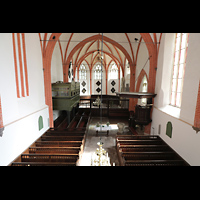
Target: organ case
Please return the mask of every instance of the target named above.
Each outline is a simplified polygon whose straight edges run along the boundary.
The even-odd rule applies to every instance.
[[[72,111],[73,107],[76,107],[79,102],[80,98],[80,83],[78,82],[64,83],[59,81],[60,82],[52,83],[52,93],[53,109],[56,110],[61,110]]]

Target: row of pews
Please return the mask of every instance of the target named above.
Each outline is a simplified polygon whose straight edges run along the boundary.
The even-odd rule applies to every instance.
[[[68,125],[67,122],[66,116],[62,115],[54,122],[55,126],[54,129],[50,129],[41,136],[34,144],[29,147],[27,152],[20,155],[19,159],[12,163],[11,166],[77,166],[82,155],[85,142],[85,134],[90,116],[86,113],[78,113]]]
[[[79,110],[79,111],[68,125],[68,122],[67,113],[65,112],[62,113],[59,118],[57,118],[54,122],[54,128],[50,130],[64,131],[68,131],[76,129],[77,130],[85,130],[88,122],[88,120],[90,116],[90,112],[88,111]]]
[[[168,145],[158,136],[154,136],[150,135],[151,136],[137,135],[117,135],[116,138],[116,145],[118,157],[120,164],[120,166],[189,166],[189,164],[184,160]]]

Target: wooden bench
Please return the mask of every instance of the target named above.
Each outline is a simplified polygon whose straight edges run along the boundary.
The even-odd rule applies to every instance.
[[[138,135],[118,135],[117,134],[116,139],[120,140],[121,139],[128,139],[143,140],[148,140],[146,139],[151,140],[162,140],[158,137],[160,136],[152,136]]]
[[[168,145],[122,145],[118,144],[118,148],[122,151],[121,152],[125,153],[126,152],[143,152],[147,151],[149,152],[160,151],[164,152],[168,151],[172,151],[171,150]]]
[[[184,166],[188,166],[189,164],[182,159],[173,149],[169,146],[158,136],[143,136],[139,135],[135,136],[121,135],[116,137],[116,142],[117,152],[119,160],[121,166],[177,166],[179,165]]]
[[[76,128],[80,128],[78,129],[82,128],[86,128],[86,126],[88,122],[88,117],[82,117],[76,127]]]
[[[85,135],[85,131],[75,130],[73,131],[47,131],[45,135],[44,133],[44,136],[84,136]]]
[[[29,149],[29,153],[32,154],[79,154],[80,148],[81,147],[30,147]]]
[[[55,155],[49,154],[51,155],[41,154],[36,155],[34,154],[22,154],[21,157],[21,162],[68,162],[66,163],[72,162],[76,162],[79,156],[78,154],[74,155],[69,154],[63,155],[59,154],[61,155]]]
[[[37,141],[36,143],[35,141],[35,146],[38,147],[80,147],[82,145],[82,141]]]
[[[182,160],[140,160],[132,161],[134,160],[130,160],[125,162],[125,166],[185,166],[185,162]]]
[[[65,163],[59,162],[13,162],[11,166],[76,166],[76,162],[67,162],[69,163],[63,162]]]
[[[79,159],[81,158],[84,146],[85,140],[85,131],[88,123],[89,115],[84,113],[81,115],[76,115],[70,124],[70,126],[68,126],[68,121],[65,113],[63,113],[55,123],[55,128],[51,130],[51,128],[38,139],[29,149],[22,153],[20,157],[16,159],[17,160],[10,165],[13,166],[75,166],[79,163]],[[66,128],[67,126],[71,128]]]
[[[124,161],[131,160],[174,160],[178,159],[178,156],[172,152],[124,152],[126,153],[122,153],[122,157],[126,160]]]
[[[42,136],[41,139],[41,141],[82,141],[84,137],[82,136]]]
[[[59,125],[60,127],[63,122],[67,117],[67,113],[66,112],[62,112],[62,113],[54,122],[54,128],[57,129],[59,128]]]
[[[161,144],[159,145],[163,144],[163,142],[159,140],[147,140],[149,139],[145,140],[134,140],[130,139],[128,140],[117,140],[117,144],[118,142],[121,146],[121,144],[128,145],[157,145]]]

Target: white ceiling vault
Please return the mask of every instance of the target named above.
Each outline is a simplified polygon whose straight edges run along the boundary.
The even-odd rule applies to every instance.
[[[67,62],[71,61],[73,65],[79,66],[83,61],[87,63],[91,69],[97,61],[98,54],[101,54],[102,46],[102,33],[62,33],[59,38],[55,38],[58,42],[61,54],[62,60],[62,64],[70,66]],[[137,59],[140,51],[140,49],[145,49],[148,53],[147,45],[144,41],[140,33],[103,33],[103,49],[104,65],[108,66],[113,59],[117,64],[123,68],[125,67],[126,60],[127,58],[127,54],[130,56],[132,62],[136,67],[137,63]],[[45,49],[49,41],[49,39],[52,35],[52,33],[40,33],[43,51]],[[161,37],[161,33],[146,33],[151,37],[152,43],[158,47]],[[89,38],[96,35],[100,36],[97,39],[87,40]],[[87,41],[78,48],[75,47],[84,40]],[[121,51],[123,47],[127,53],[126,55]],[[110,40],[105,41],[104,38],[108,38]],[[73,49],[77,50],[71,53]],[[138,39],[136,42],[135,38]],[[116,42],[114,43],[110,41]],[[147,53],[144,54],[147,55]]]

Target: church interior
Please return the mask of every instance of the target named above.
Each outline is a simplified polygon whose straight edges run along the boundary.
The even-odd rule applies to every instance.
[[[200,33],[194,33],[0,33],[0,152],[0,166],[196,166],[200,165],[200,70],[199,66],[200,60]]]

